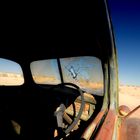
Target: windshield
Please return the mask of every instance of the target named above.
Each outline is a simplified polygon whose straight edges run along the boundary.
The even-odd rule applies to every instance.
[[[101,62],[98,58],[94,57],[86,56],[81,56],[83,57],[79,57],[61,58],[59,59],[60,63],[60,67],[59,68],[57,59],[52,59],[35,61],[31,63],[31,70],[34,81],[38,84],[51,84],[53,85],[61,83],[61,79],[63,79],[64,82],[69,82],[73,83],[77,85],[83,90],[92,94],[94,94],[102,96],[103,94],[103,74],[102,69]],[[60,71],[62,71],[62,76],[61,78]]]

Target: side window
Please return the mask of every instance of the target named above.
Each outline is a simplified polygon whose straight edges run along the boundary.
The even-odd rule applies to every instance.
[[[21,66],[17,63],[10,60],[5,59],[1,58],[0,59],[0,86],[9,86],[18,85],[22,85],[24,82],[23,74]]]

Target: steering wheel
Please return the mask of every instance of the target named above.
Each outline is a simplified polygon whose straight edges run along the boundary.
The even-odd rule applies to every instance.
[[[63,129],[62,129],[65,134],[66,134],[70,133],[73,128],[74,130],[74,128],[78,123],[81,117],[82,113],[84,109],[85,103],[84,99],[83,92],[78,86],[72,83],[62,83],[60,84],[59,84],[54,87],[53,88],[53,89],[58,88],[62,89],[66,87],[72,87],[78,91],[78,95],[79,93],[81,97],[81,104],[78,115],[76,117],[73,121],[65,130]],[[65,103],[61,103],[57,108],[54,114],[56,116],[57,120],[57,124],[59,128],[63,128],[63,118],[66,120],[67,117],[67,121],[70,117],[65,113],[66,108],[64,104]],[[69,96],[73,95],[75,94],[72,94]],[[65,94],[66,96],[66,91]]]

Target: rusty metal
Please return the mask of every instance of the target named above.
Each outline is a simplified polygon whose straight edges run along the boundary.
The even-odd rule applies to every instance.
[[[108,113],[106,118],[99,132],[98,133],[96,138],[94,139],[97,140],[112,140],[114,131],[114,127],[116,123],[117,119],[117,116],[114,110],[110,110]]]
[[[139,140],[140,138],[140,120],[135,113],[137,110],[139,113],[138,109],[140,109],[140,105],[138,106],[133,110],[125,116],[123,117],[118,118],[120,119],[119,134],[119,140],[133,140],[131,139],[135,140]]]
[[[126,115],[125,118],[129,116],[133,113],[140,108],[140,105],[138,106],[133,110]]]
[[[103,66],[104,78],[104,96],[102,108],[101,110],[96,117],[90,124],[86,129],[81,137],[82,138],[88,140],[90,139],[95,130],[99,125],[100,124],[103,117],[106,113],[108,109],[109,100],[108,91],[108,62],[104,63],[103,64],[102,68]]]
[[[130,111],[129,107],[125,106],[126,105],[121,105],[119,108],[119,113],[122,117],[127,115]]]
[[[90,139],[95,129],[99,124],[104,115],[106,111],[105,110],[101,110],[103,111],[100,111],[96,118],[94,119],[86,129],[82,136],[80,137],[87,140],[89,140]]]

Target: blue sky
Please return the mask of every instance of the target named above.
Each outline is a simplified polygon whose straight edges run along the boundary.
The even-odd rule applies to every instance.
[[[138,0],[108,0],[109,7],[112,20],[115,37],[116,45],[118,54],[119,74],[119,80],[121,84],[136,85],[140,85],[140,1]]]

